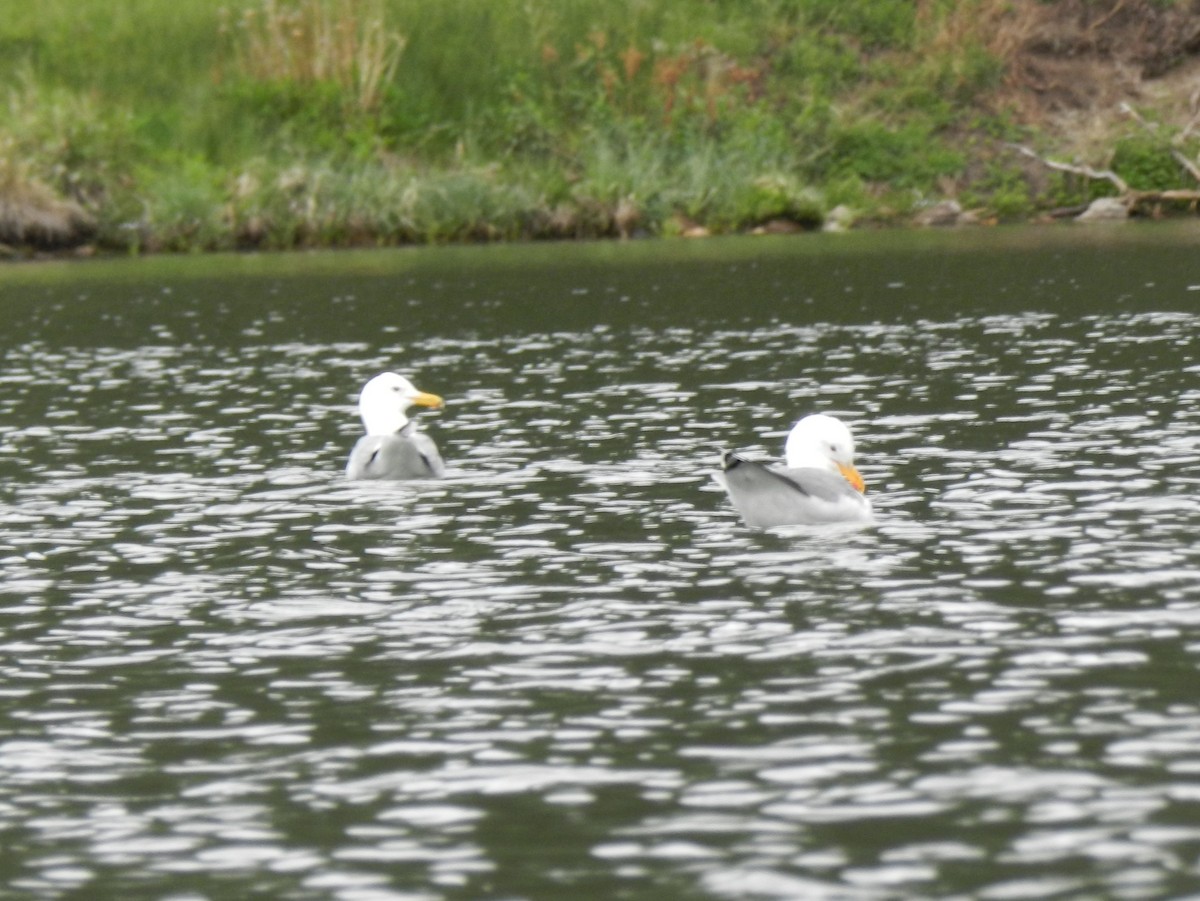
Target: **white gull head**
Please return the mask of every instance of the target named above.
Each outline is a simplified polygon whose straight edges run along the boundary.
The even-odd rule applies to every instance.
[[[359,399],[359,411],[367,435],[389,435],[398,433],[409,421],[406,410],[415,405],[439,409],[443,404],[442,398],[419,390],[405,377],[393,372],[385,372],[369,380],[361,391]]]

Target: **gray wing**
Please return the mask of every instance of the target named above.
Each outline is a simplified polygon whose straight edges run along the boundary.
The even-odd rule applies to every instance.
[[[748,526],[755,528],[772,528],[777,526],[839,522],[865,522],[872,519],[870,502],[839,476],[816,468],[791,469],[782,466],[766,465],[745,459],[734,453],[725,453],[722,460],[723,470],[718,480],[724,485],[731,502]]]
[[[415,430],[411,423],[397,434],[381,436],[365,436],[359,439],[352,451],[346,469],[346,476],[351,479],[371,479],[396,480],[442,478],[446,469],[436,445],[431,438]]]

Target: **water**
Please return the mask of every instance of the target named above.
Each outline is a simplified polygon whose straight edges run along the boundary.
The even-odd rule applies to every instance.
[[[6,325],[0,344],[0,882],[10,897],[313,898],[359,899],[606,898],[1175,897],[1200,890],[1200,506],[1200,277],[1193,229],[1053,230],[196,259],[15,266],[0,273]],[[852,423],[879,525],[775,535],[746,531],[709,477],[722,445],[775,457],[794,418],[819,408]],[[352,404],[363,379],[392,367],[449,400],[444,412],[420,415],[451,467],[443,483],[347,484],[340,472],[360,428]]]

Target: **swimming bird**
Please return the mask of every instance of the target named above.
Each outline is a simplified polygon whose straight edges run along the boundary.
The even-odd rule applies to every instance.
[[[750,460],[733,451],[723,452],[721,459],[722,471],[713,475],[726,490],[732,504],[750,528],[768,529],[779,526],[847,522],[870,522],[873,518],[871,503],[864,495],[865,485],[854,465],[855,444],[849,428],[837,418],[823,414],[812,414],[801,419],[790,431],[785,447],[786,466],[766,464]]]
[[[370,379],[362,389],[359,399],[359,410],[366,432],[355,444],[347,463],[346,474],[349,479],[383,479],[390,480],[442,478],[446,467],[433,440],[418,431],[416,423],[408,418],[407,411],[413,405],[439,409],[443,404],[442,397],[420,391],[406,378],[394,372],[385,372]]]

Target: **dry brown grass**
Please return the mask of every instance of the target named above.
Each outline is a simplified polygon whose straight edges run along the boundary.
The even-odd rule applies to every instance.
[[[957,49],[973,45],[981,48],[1010,68],[1034,34],[1041,20],[1042,13],[1036,0],[973,0],[951,4],[949,8],[926,0],[920,0],[918,10],[919,19],[931,30],[930,49],[939,54],[953,53]]]
[[[11,140],[0,140],[0,243],[11,245],[23,245],[51,249],[76,246],[89,239],[94,231],[96,222],[78,204],[57,196],[51,189],[31,175],[28,166],[18,161],[13,154]]]
[[[279,83],[333,83],[346,92],[357,109],[370,112],[378,107],[385,86],[392,77],[405,45],[405,37],[387,28],[380,0],[299,0],[290,4],[284,0],[263,0],[260,9],[248,9],[235,24],[223,18],[222,31],[234,36],[236,65],[241,74],[259,81]]]

